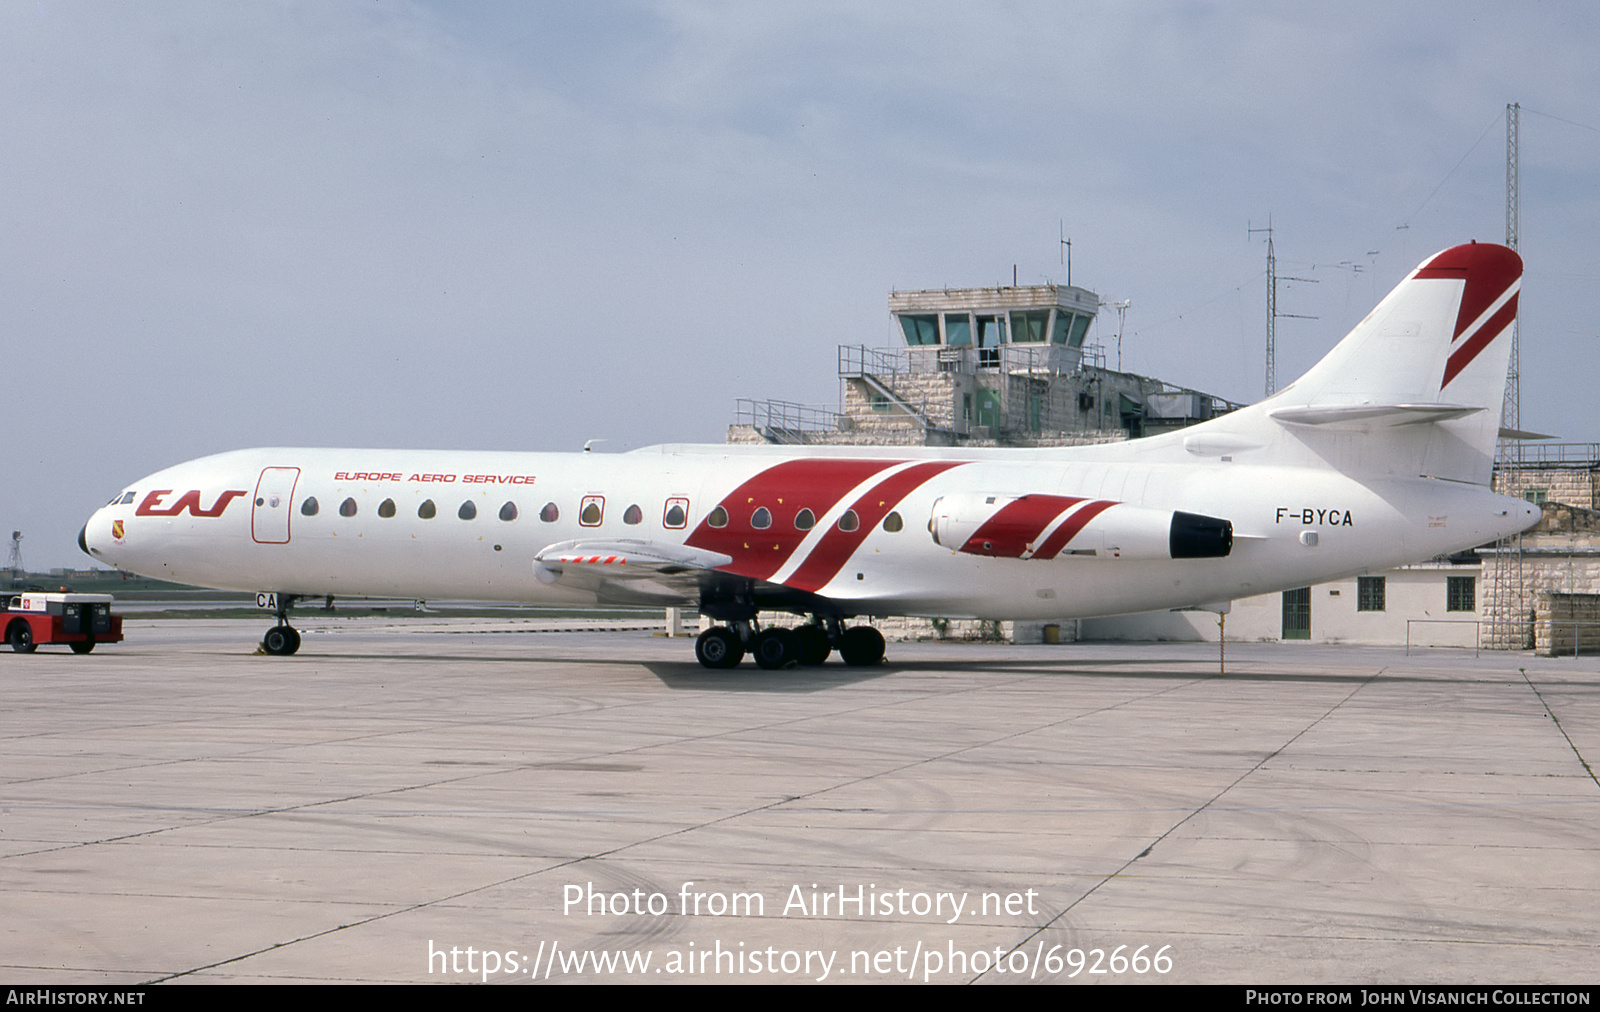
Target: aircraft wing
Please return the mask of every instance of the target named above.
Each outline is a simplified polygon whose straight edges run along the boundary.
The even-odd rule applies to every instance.
[[[669,604],[698,604],[702,587],[725,578],[717,569],[734,561],[730,555],[681,545],[632,539],[571,540],[553,544],[536,553],[533,565],[539,581],[589,591],[616,603]]]

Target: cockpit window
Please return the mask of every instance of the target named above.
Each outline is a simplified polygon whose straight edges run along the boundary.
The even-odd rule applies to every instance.
[[[319,504],[316,498],[313,496],[308,498],[302,503],[301,512],[304,516],[316,516],[319,510]]]

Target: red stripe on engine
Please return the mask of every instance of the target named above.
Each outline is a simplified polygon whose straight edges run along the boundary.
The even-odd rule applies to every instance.
[[[1071,497],[1038,494],[1028,495],[1008,503],[982,524],[960,549],[962,553],[999,557],[1019,558],[1050,522],[1071,506],[1084,500],[1080,497]]]
[[[846,493],[875,475],[902,462],[894,460],[803,459],[784,462],[759,472],[720,500],[730,519],[725,527],[713,529],[704,518],[684,544],[732,556],[734,561],[721,569],[756,579],[767,579],[787,562],[807,534],[794,526],[794,516],[805,507],[819,516],[833,508]],[[751,527],[752,514],[763,506],[771,513],[770,526],[764,530]]]
[[[1519,293],[1513,295],[1476,333],[1453,352],[1446,362],[1441,388],[1448,385],[1476,356],[1507,328],[1516,315]]]
[[[791,576],[783,582],[789,586],[809,592],[817,592],[834,578],[868,535],[906,496],[935,476],[959,465],[962,461],[921,463],[890,476],[861,496],[850,508],[858,514],[859,522],[856,531],[844,532],[835,523]]]
[[[1088,503],[1083,506],[1052,533],[1034,554],[1033,558],[1048,559],[1054,558],[1093,518],[1118,503],[1103,500]]]

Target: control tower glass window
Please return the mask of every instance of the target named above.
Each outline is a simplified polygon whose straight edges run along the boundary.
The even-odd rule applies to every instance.
[[[939,345],[938,322],[936,315],[903,315],[899,318],[908,346]]]
[[[944,315],[945,345],[953,347],[968,346],[972,345],[971,317],[965,313],[958,314],[948,313]]]
[[[1068,342],[1069,347],[1079,348],[1083,345],[1087,330],[1092,320],[1091,316],[1079,314],[1074,317]]]
[[[1049,314],[1049,310],[1032,310],[1028,311],[1013,311],[1010,315],[1012,331],[1012,343],[1044,343],[1046,336],[1046,330]]]
[[[1050,343],[1056,345],[1063,345],[1067,344],[1073,318],[1073,314],[1064,310],[1057,310],[1051,330]]]

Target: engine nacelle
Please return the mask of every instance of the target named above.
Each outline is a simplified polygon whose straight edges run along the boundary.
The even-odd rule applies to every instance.
[[[1045,494],[1016,495],[966,493],[943,496],[934,504],[929,528],[937,544],[957,552],[1000,558],[1043,559],[1075,557],[1146,559],[1218,558],[1230,554],[1233,534],[1230,521],[1182,511],[1165,511],[1111,501]]]

